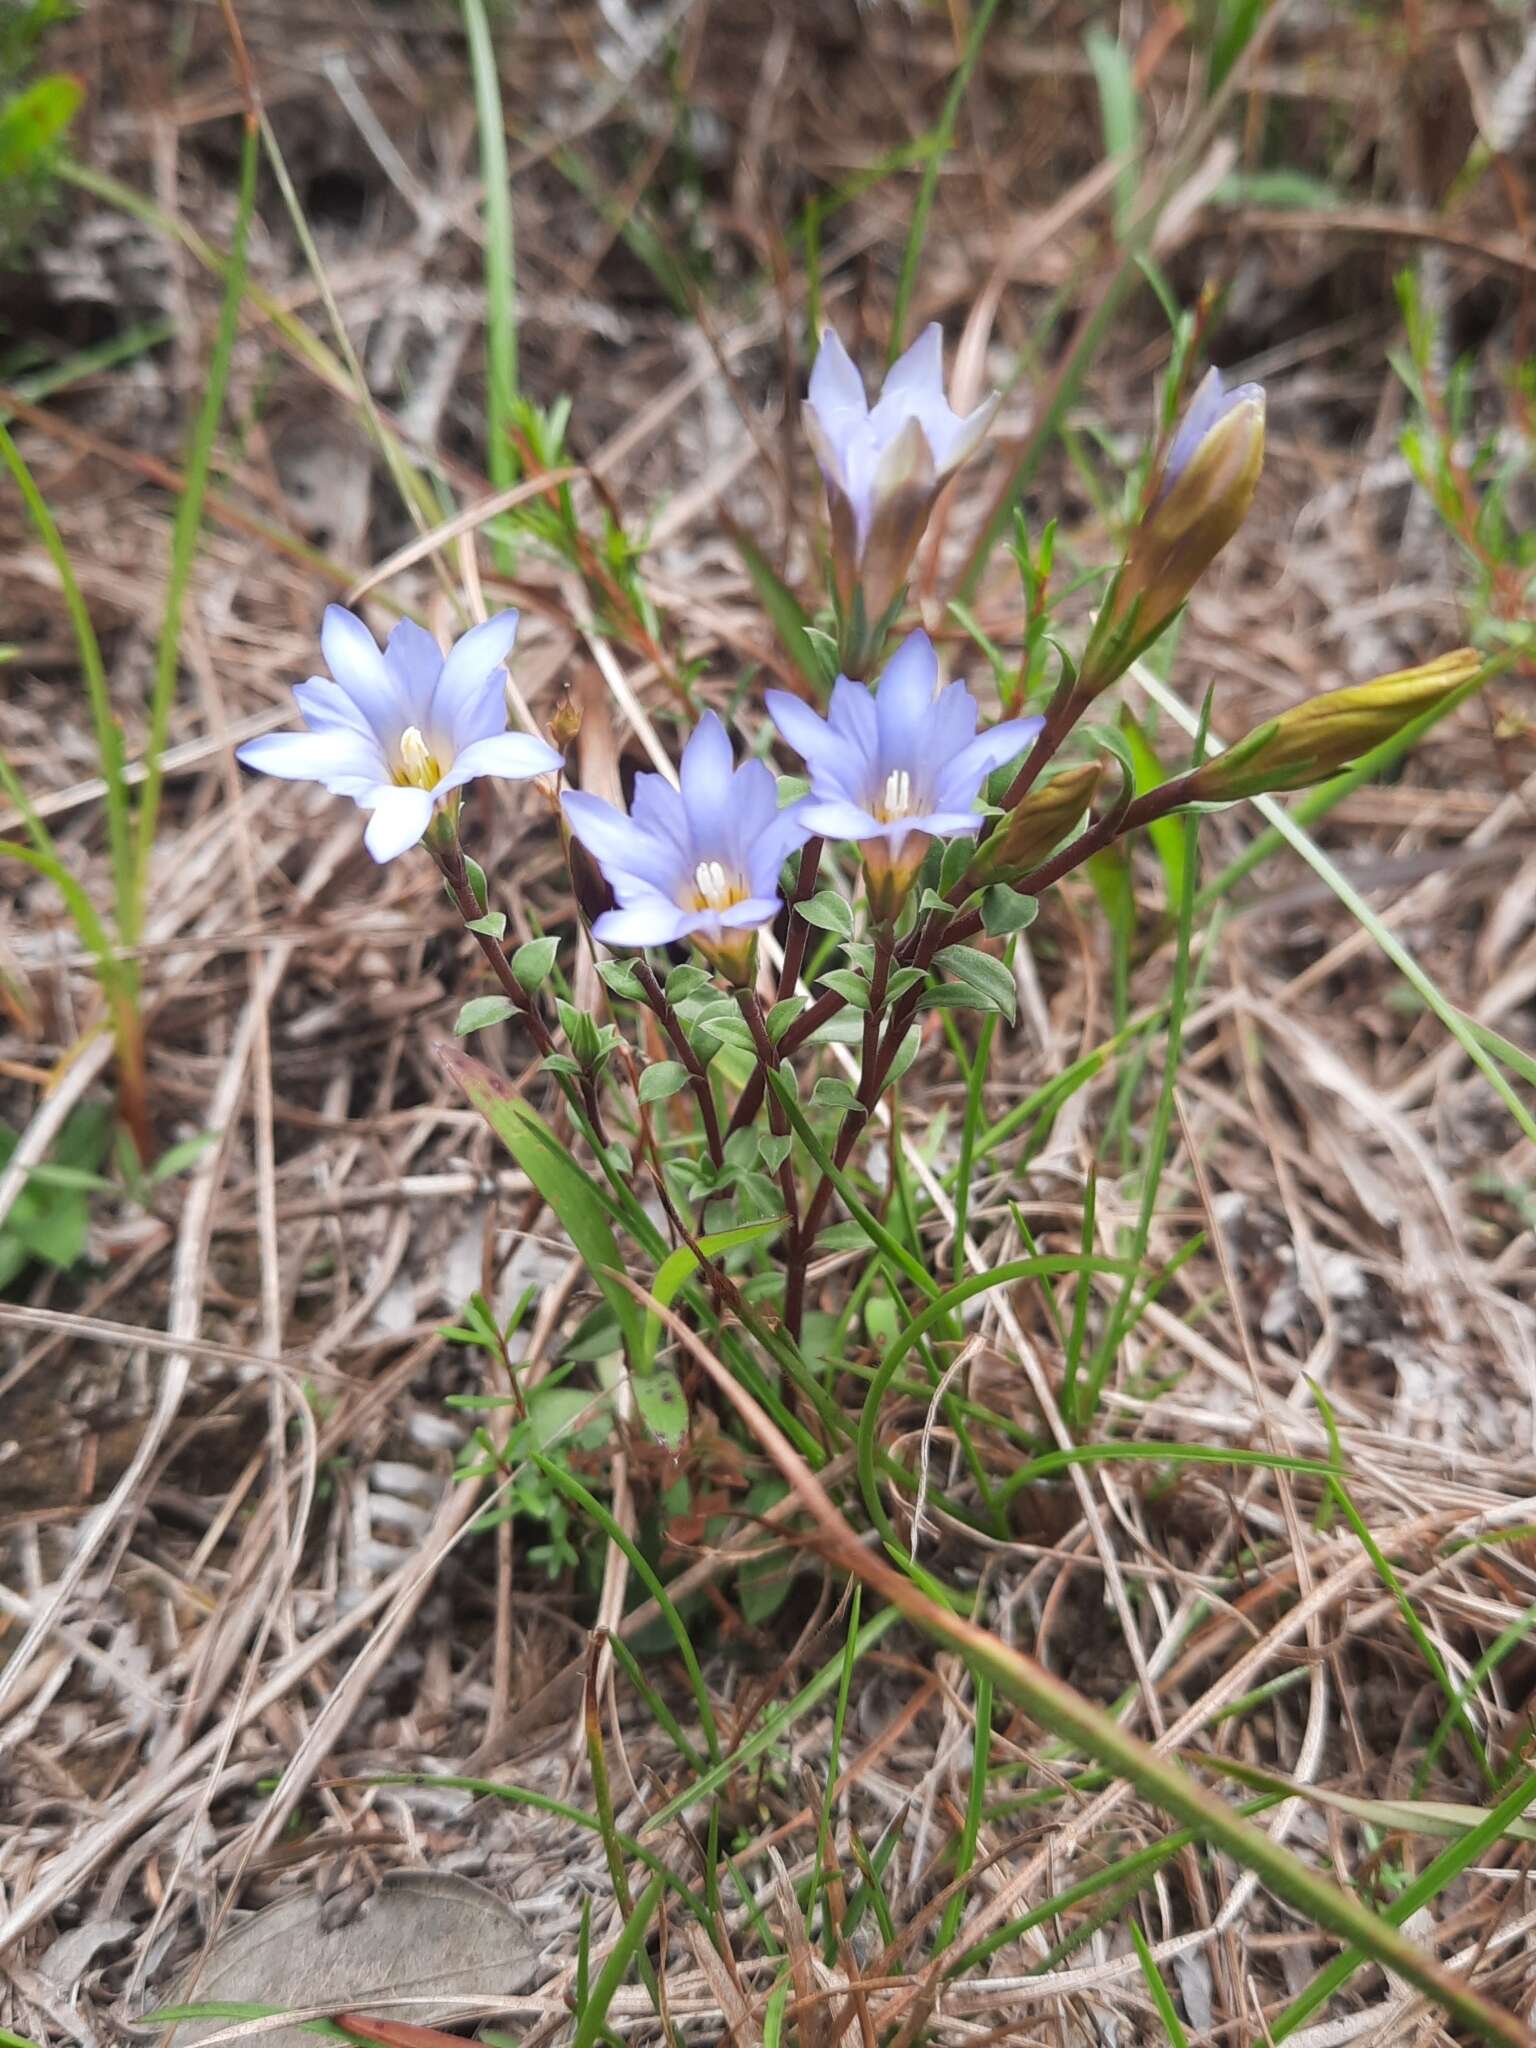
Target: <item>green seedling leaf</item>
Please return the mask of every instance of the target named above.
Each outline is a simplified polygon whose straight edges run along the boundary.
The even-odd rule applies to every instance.
[[[643,1374],[636,1375],[632,1382],[637,1413],[647,1432],[666,1447],[675,1449],[685,1440],[688,1424],[688,1410],[682,1387],[676,1375],[667,1367],[657,1367]]]
[[[158,1186],[190,1168],[216,1144],[221,1134],[213,1131],[203,1131],[170,1147],[152,1166],[147,1177],[149,1187]]]
[[[516,1014],[515,1006],[508,997],[497,995],[472,998],[463,1004],[454,1025],[455,1036],[462,1037],[508,1020]]]
[[[51,147],[66,133],[85,96],[81,81],[67,74],[51,74],[0,105],[0,185],[23,176],[37,168]]]
[[[542,1452],[556,1445],[568,1448],[596,1449],[611,1435],[611,1417],[606,1396],[566,1385],[541,1384],[528,1394],[528,1419],[534,1445]]]
[[[644,1000],[644,991],[631,963],[623,960],[606,960],[598,963],[598,973],[611,993],[628,1000],[639,1001]]]
[[[799,906],[798,913],[807,923],[818,929],[826,930],[844,938],[851,937],[854,928],[852,909],[845,899],[833,889],[824,889]]]
[[[650,1291],[661,1308],[669,1308],[680,1290],[698,1269],[699,1259],[694,1247],[684,1245],[673,1252],[659,1265]],[[786,1219],[781,1215],[703,1235],[697,1242],[698,1252],[710,1258],[776,1234]],[[637,1381],[651,1371],[663,1325],[654,1310],[647,1309],[636,1374]]]
[[[678,1061],[661,1061],[647,1067],[640,1075],[637,1092],[639,1101],[646,1104],[666,1099],[676,1094],[688,1085],[689,1078],[687,1069]]]
[[[995,1010],[1013,1022],[1017,1013],[1017,994],[1012,974],[1004,963],[972,947],[956,945],[944,948],[936,955],[934,964],[953,977],[954,981],[980,998],[979,1007]]]
[[[438,1046],[439,1061],[473,1106],[482,1115],[556,1215],[617,1320],[627,1355],[633,1360],[642,1358],[644,1325],[639,1305],[619,1276],[626,1270],[601,1191],[539,1115],[513,1093],[507,1082],[454,1046]]]
[[[486,935],[498,941],[504,937],[507,927],[506,913],[496,911],[466,922],[465,929],[472,933]]]
[[[986,889],[982,901],[983,928],[991,937],[1005,937],[1025,929],[1035,921],[1039,908],[1038,899],[1023,894],[1005,885],[997,884]]]
[[[822,985],[842,996],[850,1006],[861,1012],[868,1010],[870,998],[870,984],[852,969],[832,969],[818,977]]]
[[[559,942],[555,936],[545,936],[529,941],[517,949],[511,960],[512,971],[520,986],[531,993],[541,987],[552,972],[557,955]]]

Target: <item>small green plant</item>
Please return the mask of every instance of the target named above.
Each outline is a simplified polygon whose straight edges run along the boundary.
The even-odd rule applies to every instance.
[[[74,15],[72,0],[11,0],[0,12],[0,267],[17,264],[53,197],[58,158],[85,94],[80,80],[64,72],[37,72],[47,32]]]

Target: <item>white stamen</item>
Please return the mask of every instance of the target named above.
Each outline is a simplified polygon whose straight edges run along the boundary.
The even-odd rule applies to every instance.
[[[704,860],[697,865],[693,877],[700,908],[723,910],[739,899],[723,864],[716,860]]]
[[[883,821],[889,822],[909,815],[912,807],[912,786],[910,772],[904,769],[894,769],[888,775],[882,795],[880,808]]]
[[[440,778],[440,770],[420,729],[411,725],[403,734],[398,745],[402,776],[408,785],[423,788],[432,788]]]

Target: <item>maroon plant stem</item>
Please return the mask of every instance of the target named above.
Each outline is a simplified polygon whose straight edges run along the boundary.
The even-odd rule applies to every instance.
[[[634,964],[635,974],[645,992],[647,1000],[689,1076],[692,1089],[699,1108],[712,1164],[718,1169],[723,1163],[723,1147],[716,1106],[707,1073],[696,1051],[689,1041],[680,1020],[648,962],[641,956]]]

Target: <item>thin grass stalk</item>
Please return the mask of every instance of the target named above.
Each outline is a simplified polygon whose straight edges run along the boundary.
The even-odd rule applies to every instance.
[[[163,756],[178,678],[182,620],[199,538],[212,453],[225,399],[244,290],[247,242],[254,206],[261,133],[253,117],[243,131],[236,216],[221,310],[174,525],[166,605],[151,692],[144,783],[138,806],[133,897],[122,935],[125,945],[138,943],[163,786]]]

